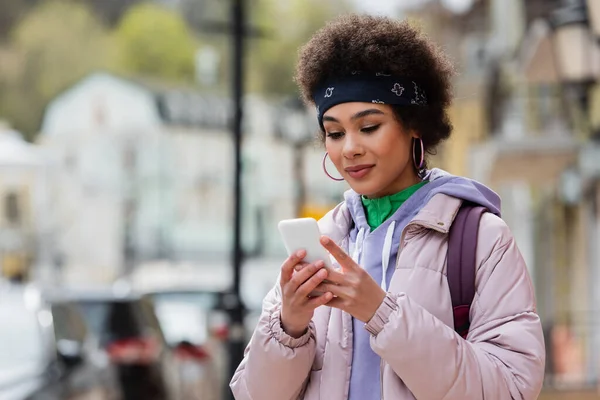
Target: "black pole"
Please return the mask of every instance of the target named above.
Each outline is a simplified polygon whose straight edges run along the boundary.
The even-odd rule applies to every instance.
[[[233,29],[232,41],[233,59],[232,77],[233,81],[233,100],[234,114],[233,125],[234,159],[234,224],[232,258],[233,277],[232,290],[229,303],[230,320],[229,339],[229,376],[232,377],[237,367],[243,358],[245,342],[244,325],[244,308],[240,294],[241,268],[243,257],[241,245],[241,221],[242,187],[241,183],[242,173],[242,133],[244,73],[244,0],[232,0],[231,8]],[[229,392],[229,397],[233,400],[233,395]]]
[[[304,148],[304,143],[299,142],[293,144],[294,162],[294,179],[296,183],[295,213],[297,218],[301,217],[303,213],[306,202],[306,184],[304,178],[304,156],[303,152]]]

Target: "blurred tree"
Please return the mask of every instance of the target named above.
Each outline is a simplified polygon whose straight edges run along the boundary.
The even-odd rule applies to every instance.
[[[132,6],[142,1],[143,0],[80,0],[89,5],[90,7],[99,18],[108,25],[112,27],[118,23],[123,15]]]
[[[4,41],[14,26],[25,14],[38,0],[0,0],[0,42]]]
[[[124,16],[116,29],[115,38],[118,50],[119,67],[124,73],[179,81],[191,81],[194,76],[194,54],[197,47],[192,33],[181,16],[176,12],[155,4],[144,3],[132,7]]]
[[[230,0],[179,0],[180,6],[180,10],[190,26],[195,30],[199,32],[202,32],[204,28],[203,24],[207,21],[228,21],[230,16],[229,14],[231,2]]]
[[[352,11],[351,3],[346,0],[291,0],[284,2],[277,0],[255,0],[251,11],[251,19],[253,24],[269,32],[270,38],[250,41],[249,74],[249,90],[267,94],[280,95],[294,94],[297,90],[293,78],[298,49],[313,33],[324,25],[326,21],[338,15]]]
[[[71,1],[41,2],[26,15],[11,34],[11,41],[8,48],[0,52],[5,61],[0,63],[0,118],[5,118],[30,139],[39,128],[44,108],[48,102],[60,92],[95,69],[111,69],[114,58],[109,34],[84,4]]]
[[[111,27],[116,25],[128,8],[144,0],[77,0],[88,6],[101,21]],[[29,10],[43,0],[0,0],[0,42],[7,37],[11,30],[18,22]],[[184,0],[191,3],[209,1],[207,0]],[[177,1],[175,0],[154,0],[157,1]]]

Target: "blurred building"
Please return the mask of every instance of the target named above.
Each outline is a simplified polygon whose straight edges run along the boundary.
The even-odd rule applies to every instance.
[[[108,282],[140,266],[161,260],[173,263],[189,263],[217,273],[228,274],[232,226],[233,147],[229,127],[231,109],[227,99],[186,88],[177,88],[124,79],[110,74],[98,73],[87,77],[57,97],[47,108],[38,144],[56,157],[59,173],[55,214],[59,221],[58,245],[68,280]],[[249,258],[260,259],[274,258],[278,269],[284,252],[276,227],[279,220],[295,216],[297,177],[293,170],[292,147],[280,128],[287,110],[250,95],[246,100],[243,171],[244,177],[244,247]],[[321,151],[307,139],[300,149],[305,168],[301,177],[307,197],[315,204],[309,209],[330,206],[340,198],[340,186],[329,182],[321,170]],[[313,133],[307,129],[300,133],[308,138]],[[269,270],[272,281],[277,274]]]
[[[4,126],[0,126],[0,278],[20,280],[31,278],[49,279],[49,269],[53,262],[51,241],[52,227],[49,215],[50,204],[48,185],[52,170],[49,161],[40,150],[25,141],[19,133]]]
[[[600,375],[600,322],[598,290],[600,271],[600,254],[597,250],[600,224],[598,213],[600,156],[593,138],[600,113],[596,83],[598,70],[592,70],[582,84],[568,82],[561,71],[561,58],[556,52],[556,35],[550,23],[557,8],[567,5],[566,21],[573,29],[578,10],[585,10],[585,1],[533,0],[481,0],[472,2],[471,9],[457,16],[443,7],[440,1],[429,1],[426,7],[415,10],[410,15],[422,19],[427,30],[451,54],[456,55],[460,73],[456,86],[456,100],[452,110],[455,132],[436,159],[438,164],[454,173],[470,176],[488,184],[501,194],[503,201],[503,217],[511,227],[530,269],[537,295],[539,312],[547,331],[547,381],[550,388],[584,388],[594,386]],[[572,47],[571,60],[590,62],[579,67],[585,71],[598,65],[598,47],[592,39],[587,19],[565,45]],[[577,35],[590,43],[583,48]],[[584,398],[581,391],[574,398]]]

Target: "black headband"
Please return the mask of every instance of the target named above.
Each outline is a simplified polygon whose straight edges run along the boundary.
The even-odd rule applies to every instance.
[[[317,109],[317,116],[320,125],[323,129],[323,114],[330,108],[336,105],[349,102],[361,102],[408,106],[413,105],[423,106],[427,104],[427,97],[422,88],[413,79],[399,78],[383,73],[369,74],[355,73],[351,76],[328,82],[315,91],[313,99]]]

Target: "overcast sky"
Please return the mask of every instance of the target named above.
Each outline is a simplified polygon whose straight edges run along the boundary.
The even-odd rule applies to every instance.
[[[384,14],[388,15],[397,13],[398,4],[398,0],[354,0],[358,9],[369,13],[378,14]]]
[[[354,0],[355,3],[358,9],[370,13],[377,14],[394,15],[398,13],[402,8],[409,7],[422,3],[425,3],[431,0]],[[442,4],[452,11],[457,13],[461,13],[469,9],[475,0],[440,0]]]

